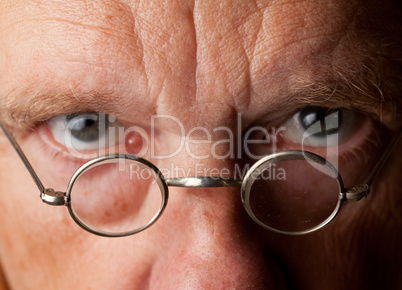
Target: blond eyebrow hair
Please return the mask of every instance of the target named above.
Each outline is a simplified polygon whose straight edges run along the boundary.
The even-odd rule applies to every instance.
[[[379,75],[370,69],[366,68],[366,77],[346,76],[339,72],[331,81],[322,82],[302,81],[297,82],[291,89],[289,94],[280,100],[283,106],[290,106],[296,109],[308,106],[317,106],[356,109],[372,115],[381,121],[390,122],[393,118],[398,123],[402,98],[396,85],[389,83],[381,89]],[[52,117],[62,114],[92,112],[103,112],[108,114],[119,115],[125,109],[120,98],[111,92],[101,92],[93,91],[76,93],[72,90],[55,93],[47,91],[36,85],[22,86],[8,93],[0,102],[0,118],[10,129],[17,130],[29,129],[38,123],[46,121]]]
[[[365,62],[369,64],[362,64],[358,71],[343,70],[335,72],[331,79],[317,82],[300,80],[293,90],[292,98],[289,98],[289,104],[300,103],[311,106],[320,106],[324,103],[327,107],[332,107],[352,109],[357,109],[370,115],[385,123],[393,123],[392,126],[396,129],[402,126],[401,110],[402,108],[402,89],[400,85],[402,78],[401,64],[400,60],[378,54],[377,58],[373,56],[367,58]]]
[[[22,130],[29,129],[37,123],[46,121],[50,118],[61,114],[78,113],[91,111],[96,112],[112,112],[117,115],[121,109],[121,105],[119,106],[119,102],[113,94],[109,92],[104,92],[100,93],[95,91],[83,92],[85,93],[65,92],[55,93],[55,94],[38,89],[34,86],[29,86],[21,87],[9,93],[0,103],[0,115],[2,122],[6,124],[9,128],[16,130]]]

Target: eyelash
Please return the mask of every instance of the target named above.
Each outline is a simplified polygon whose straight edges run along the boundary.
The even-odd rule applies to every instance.
[[[37,131],[40,139],[40,148],[47,156],[51,162],[61,162],[66,165],[74,167],[76,169],[91,158],[80,158],[74,157],[59,144],[53,140],[53,138],[51,135],[50,130],[46,124],[42,122],[38,127]]]
[[[136,155],[134,152],[129,152],[137,149],[138,142],[146,142],[134,132],[130,132],[126,134],[124,130],[124,140],[118,137],[117,138],[118,142],[114,145],[103,148],[99,151],[95,150],[88,150],[88,152],[75,150],[73,150],[74,154],[65,146],[56,141],[53,136],[52,131],[47,122],[37,125],[37,130],[41,140],[42,146],[49,151],[49,155],[54,160],[58,159],[62,162],[68,162],[74,164],[75,166],[79,166],[92,159],[102,155],[113,153],[126,153]],[[118,134],[120,128],[125,130],[126,126],[125,126],[117,121],[119,123],[113,126],[121,126],[115,128],[116,133]],[[147,156],[139,156],[145,158]]]
[[[366,117],[365,119],[355,134],[345,143],[339,145],[339,163],[346,164],[353,160],[357,163],[366,163],[369,158],[367,151],[372,151],[381,147],[381,140],[380,136],[375,129],[375,122]],[[52,162],[60,162],[76,169],[81,165],[91,159],[99,155],[95,153],[91,156],[84,155],[80,156],[72,156],[62,145],[57,143],[53,138],[51,132],[46,123],[42,123],[38,127],[39,136],[41,137],[41,143],[40,147]],[[322,156],[326,149],[308,147],[304,150],[311,151]],[[279,151],[283,151],[293,149],[300,149],[293,144],[287,144],[281,146]],[[112,150],[118,151],[119,146],[123,144],[118,144]]]
[[[355,136],[348,142],[341,147],[342,151],[342,154],[340,154],[340,162],[347,162],[347,160],[352,158],[362,163],[368,163],[370,158],[367,153],[367,151],[371,151],[376,149],[378,150],[382,148],[381,135],[379,134],[379,130],[376,130],[377,125],[371,120],[367,120],[363,125],[362,123],[361,132],[368,131],[362,136]],[[344,147],[348,147],[350,143],[358,143],[348,150]],[[367,147],[372,147],[371,150],[367,150],[366,146]],[[352,140],[356,138],[357,139],[362,139],[360,140]],[[358,134],[364,134],[359,132]]]

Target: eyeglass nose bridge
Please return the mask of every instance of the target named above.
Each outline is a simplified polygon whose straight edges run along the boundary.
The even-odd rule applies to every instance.
[[[165,179],[158,169],[152,164],[147,161],[132,155],[117,155],[113,157],[107,156],[100,157],[85,164],[83,166],[96,162],[103,158],[110,159],[117,158],[125,158],[135,160],[141,159],[141,162],[150,167],[157,173],[159,184],[165,192],[165,200],[160,213],[161,214],[166,205],[168,196],[168,180],[170,186],[191,187],[236,187],[243,186],[249,182],[246,177],[243,181],[228,178],[204,177]],[[70,200],[69,191],[65,192],[58,192],[44,186],[22,150],[12,135],[0,120],[0,127],[4,132],[21,159],[39,189],[41,198],[46,203],[52,205],[66,205],[69,209],[71,215],[70,204]],[[368,195],[370,191],[370,187],[373,181],[383,167],[402,136],[402,128],[399,128],[393,139],[385,150],[365,183],[356,186],[345,191],[342,184],[340,192],[340,202],[351,199],[360,200]],[[139,231],[125,233],[118,235],[108,235],[85,228],[88,231],[101,236],[115,237],[133,234]],[[324,226],[325,224],[308,231],[302,233],[308,233]],[[273,230],[276,232],[287,234],[300,234],[300,232],[294,233],[283,232]],[[158,218],[156,217],[145,227],[140,230],[142,230],[149,226]],[[290,152],[286,150],[283,154],[291,156]],[[272,154],[261,160],[266,160],[266,158],[271,158]],[[74,174],[79,174],[80,169]],[[317,155],[310,152],[312,154],[322,158]],[[73,180],[74,176],[69,182]],[[334,215],[331,220],[335,217]],[[271,230],[272,228],[267,228]]]
[[[308,233],[324,226],[334,219],[339,211],[343,200],[345,192],[342,180],[336,169],[325,159],[311,152],[299,151],[285,151],[267,156],[256,163],[249,169],[243,179],[239,179],[214,176],[186,177],[180,178],[165,178],[157,167],[148,161],[132,155],[117,154],[99,157],[86,163],[75,172],[70,182],[66,193],[62,192],[57,192],[52,189],[47,189],[41,193],[41,198],[43,202],[52,205],[66,205],[73,219],[83,228],[98,235],[113,237],[123,236],[139,232],[151,226],[162,214],[167,204],[167,200],[169,195],[168,186],[177,187],[195,188],[228,187],[236,187],[241,188],[241,199],[245,209],[253,220],[262,227],[272,231],[284,234],[296,235]],[[70,203],[70,192],[75,180],[81,174],[99,164],[112,162],[113,159],[116,160],[130,159],[142,163],[152,170],[162,192],[163,200],[161,207],[157,215],[148,223],[143,227],[133,232],[118,234],[104,233],[97,230],[93,229],[81,221],[79,217],[72,211]],[[248,196],[256,176],[262,173],[269,165],[290,160],[304,160],[319,164],[325,167],[331,171],[338,183],[340,196],[338,203],[334,211],[324,222],[313,228],[305,231],[297,232],[287,232],[278,230],[265,225],[259,221],[252,211]]]
[[[195,177],[173,178],[167,178],[166,181],[169,186],[178,187],[197,188],[220,187],[241,187],[243,181],[238,179],[229,178],[221,177],[205,176],[200,177]]]

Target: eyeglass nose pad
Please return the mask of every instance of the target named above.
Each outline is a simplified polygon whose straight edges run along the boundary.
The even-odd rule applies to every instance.
[[[193,188],[198,188],[219,187],[240,187],[242,183],[242,180],[235,179],[231,178],[220,177],[206,176],[202,176],[200,177],[194,177],[174,178],[170,178],[166,179],[168,186],[180,187]]]
[[[356,186],[346,190],[346,199],[350,200],[354,200],[358,201],[365,198],[369,195],[370,191],[370,187],[366,184],[360,184]]]
[[[65,205],[68,203],[65,192],[55,191],[51,188],[48,188],[44,190],[46,191],[40,193],[40,197],[43,202],[50,205],[57,206],[61,205]]]

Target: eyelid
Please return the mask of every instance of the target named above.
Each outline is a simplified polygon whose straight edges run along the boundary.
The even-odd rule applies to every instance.
[[[383,123],[384,120],[379,115],[375,114],[371,111],[367,111],[361,108],[353,107],[331,106],[330,105],[326,106],[324,105],[314,104],[309,106],[305,104],[299,104],[296,102],[292,108],[284,108],[283,110],[279,110],[261,117],[257,122],[255,122],[248,126],[248,128],[255,126],[260,126],[268,128],[280,128],[285,122],[291,118],[300,111],[306,108],[314,107],[317,108],[321,108],[330,110],[334,110],[341,109],[353,111],[357,114],[368,117],[378,122]]]
[[[50,144],[61,152],[69,153],[78,159],[88,159],[96,157],[107,148],[118,145],[122,141],[118,139],[118,135],[113,132],[109,132],[113,126],[119,126],[118,120],[117,122],[113,117],[109,123],[109,116],[103,113],[86,112],[88,113],[79,113],[59,115],[51,118],[43,124],[45,126],[40,126],[43,139],[46,143]],[[88,120],[92,120],[88,124]]]
[[[150,151],[148,146],[149,144],[148,138],[150,133],[138,126],[133,125],[129,127],[123,124],[113,116],[102,113],[78,113],[73,116],[77,117],[94,114],[101,114],[107,122],[104,134],[97,136],[106,142],[100,144],[97,138],[92,144],[92,140],[85,141],[84,139],[82,145],[85,147],[77,148],[68,148],[65,143],[58,141],[52,133],[52,129],[49,125],[49,121],[39,126],[41,132],[43,142],[49,144],[60,153],[64,153],[63,155],[65,158],[87,160],[95,158],[102,155],[117,153],[136,155],[144,158],[148,157]],[[66,114],[54,117],[55,118],[67,119]],[[68,131],[68,125],[64,124],[61,129]],[[90,146],[94,145],[96,148],[88,148],[87,145]],[[68,134],[72,134],[72,132],[67,132]],[[80,136],[80,133],[74,136]],[[85,138],[85,131],[83,135]]]
[[[353,123],[353,128],[351,124],[341,123],[340,129],[336,131],[336,134],[341,134],[339,137],[339,143],[337,138],[334,139],[332,135],[328,136],[331,138],[323,137],[323,142],[318,139],[316,143],[314,138],[322,138],[318,136],[313,136],[304,140],[305,135],[305,129],[296,118],[300,114],[300,110],[288,118],[285,122],[281,122],[281,125],[277,127],[269,126],[260,126],[266,129],[267,133],[258,133],[251,137],[257,140],[265,140],[259,145],[253,145],[257,153],[252,155],[257,156],[265,155],[281,151],[292,150],[302,150],[311,151],[319,155],[323,155],[324,156],[332,151],[331,146],[336,146],[336,147],[340,154],[349,150],[348,146],[354,146],[357,135],[362,135],[373,130],[375,121],[368,117],[350,110],[340,110],[345,112],[353,116],[353,119],[346,119],[345,122],[349,121]],[[288,137],[292,137],[294,132],[298,132],[296,140]],[[326,109],[318,107],[317,110],[322,109],[325,113]],[[344,135],[345,129],[350,133]],[[304,139],[303,145],[299,142]],[[329,112],[338,110],[331,109]],[[314,113],[314,109],[310,110]],[[325,146],[319,144],[323,144],[324,141]],[[315,141],[312,143],[309,141]],[[358,131],[363,130],[363,132]]]

